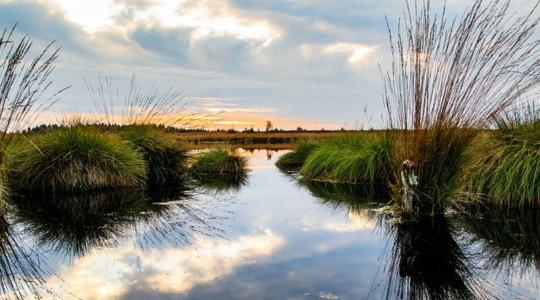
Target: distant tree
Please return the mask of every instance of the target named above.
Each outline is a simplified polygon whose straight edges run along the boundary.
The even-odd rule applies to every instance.
[[[297,127],[297,131],[303,131],[306,130],[301,127]]]
[[[271,121],[267,121],[266,124],[266,130],[267,132],[272,131],[274,127],[273,126],[272,122]]]

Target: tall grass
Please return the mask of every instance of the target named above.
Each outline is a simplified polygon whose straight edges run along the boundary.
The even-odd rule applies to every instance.
[[[4,202],[7,191],[4,181],[5,150],[12,137],[9,133],[20,129],[31,119],[37,117],[37,113],[46,108],[55,101],[59,91],[47,96],[49,90],[52,83],[49,78],[54,69],[54,63],[58,55],[58,51],[52,43],[48,45],[34,57],[30,57],[32,49],[32,41],[27,37],[16,37],[14,26],[11,30],[7,29],[0,30],[0,175],[1,179],[0,186],[0,210],[4,211]]]
[[[10,168],[12,169],[13,185],[19,190],[64,191],[84,191],[107,188],[138,186],[144,182],[145,176],[145,168],[142,156],[138,153],[126,142],[114,135],[101,132],[92,128],[79,125],[74,125],[69,127],[57,129],[35,137],[13,157]]]
[[[504,207],[540,207],[540,110],[532,104],[522,107],[517,107],[494,118],[497,125],[496,130],[489,131],[486,137],[480,140],[478,145],[472,148],[474,159],[473,165],[469,171],[470,175],[467,184],[468,191],[484,194],[492,201]]]
[[[143,156],[146,164],[147,174],[147,178],[150,185],[160,185],[177,184],[187,176],[188,170],[186,163],[187,155],[186,149],[172,137],[160,130],[151,126],[133,125],[125,128],[121,131],[121,136],[132,143]]]
[[[373,184],[380,183],[386,183],[392,169],[392,143],[384,136],[375,136],[343,135],[343,136],[322,142],[308,157],[300,170],[300,174],[306,178],[330,181],[344,183],[369,183]]]
[[[198,179],[230,179],[234,180],[244,178],[248,170],[247,167],[247,159],[238,155],[238,153],[229,150],[225,148],[217,148],[206,152],[200,153],[197,157],[191,168],[191,172],[194,177]]]
[[[308,157],[320,144],[316,142],[304,141],[306,142],[301,142],[295,145],[295,149],[292,151],[281,156],[276,163],[277,167],[283,170],[293,170],[300,169],[303,165]]]
[[[389,69],[383,76],[385,87],[383,99],[387,110],[389,128],[397,130],[397,145],[395,155],[397,161],[409,160],[415,162],[418,179],[412,210],[402,200],[402,180],[395,180],[394,191],[396,202],[404,213],[441,213],[458,191],[460,178],[463,174],[465,162],[464,152],[476,135],[476,129],[487,126],[486,121],[513,103],[519,98],[536,90],[540,81],[540,44],[533,36],[539,20],[534,14],[537,8],[533,7],[529,14],[520,17],[511,14],[507,2],[492,0],[487,1],[475,0],[460,17],[450,18],[444,8],[440,14],[433,11],[430,0],[417,0],[407,3],[404,17],[394,31],[389,24],[390,47],[392,55],[392,63]],[[397,167],[394,172],[396,179],[400,177],[401,168]]]
[[[147,90],[141,90],[138,86],[135,76],[133,74],[127,91],[123,92],[114,87],[114,83],[110,77],[99,77],[95,82],[85,81],[88,90],[96,108],[98,118],[95,122],[110,125],[157,125],[176,126],[180,125],[185,128],[194,123],[198,124],[199,121],[204,120],[204,116],[188,111],[189,106],[182,91],[177,89],[171,88],[165,91],[161,91],[154,87]]]

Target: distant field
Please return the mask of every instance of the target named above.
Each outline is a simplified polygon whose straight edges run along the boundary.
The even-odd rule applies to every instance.
[[[201,132],[179,133],[174,133],[177,139],[194,145],[203,144],[218,144],[222,143],[252,147],[255,145],[268,145],[264,148],[284,148],[288,148],[293,144],[299,141],[308,140],[318,140],[330,138],[341,134],[362,133],[366,134],[373,133],[376,131],[274,131],[270,132],[233,132]]]

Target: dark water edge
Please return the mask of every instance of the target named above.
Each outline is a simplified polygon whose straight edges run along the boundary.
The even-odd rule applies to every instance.
[[[379,208],[385,203],[384,195],[362,186],[339,185],[299,180],[297,176],[279,171],[273,164],[283,151],[242,151],[250,160],[251,171],[247,179],[237,182],[193,182],[173,188],[157,190],[123,190],[54,197],[39,195],[14,198],[5,217],[0,220],[0,286],[3,298],[98,299],[476,299],[533,299],[540,298],[540,211],[492,211],[472,217],[453,215],[435,219],[422,219],[416,224],[397,224]]]

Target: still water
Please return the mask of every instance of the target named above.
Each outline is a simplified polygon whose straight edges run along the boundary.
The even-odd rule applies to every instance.
[[[438,219],[421,220],[418,224],[398,225],[380,211],[380,198],[359,188],[300,181],[295,175],[281,172],[274,166],[276,159],[285,152],[256,151],[242,153],[249,158],[251,171],[246,181],[233,183],[208,182],[194,187],[151,192],[132,190],[89,194],[68,199],[32,197],[14,200],[6,217],[0,221],[0,283],[4,298],[97,299],[369,299],[422,298],[445,299],[453,298],[518,299],[540,298],[540,212],[523,212],[516,216],[503,212],[467,219],[454,215]]]

